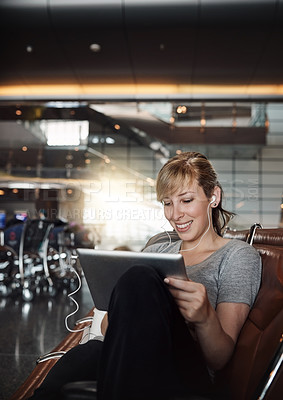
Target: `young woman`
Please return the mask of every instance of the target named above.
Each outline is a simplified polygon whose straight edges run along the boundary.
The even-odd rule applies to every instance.
[[[165,216],[179,236],[179,241],[171,243],[168,235],[168,242],[147,247],[146,252],[180,253],[184,256],[188,280],[181,280],[169,277],[164,280],[152,269],[141,265],[130,269],[118,282],[112,294],[107,318],[102,321],[102,331],[105,335],[104,342],[91,341],[72,350],[57,363],[43,385],[37,392],[39,396],[34,398],[49,398],[44,396],[53,384],[53,398],[63,384],[69,380],[98,379],[98,399],[132,400],[145,399],[165,400],[198,394],[219,397],[214,384],[214,374],[225,366],[231,357],[239,334],[259,289],[261,273],[260,256],[253,247],[241,241],[224,239],[221,235],[232,214],[222,209],[222,190],[213,167],[204,155],[192,151],[173,157],[160,170],[157,180],[157,198],[163,203]],[[71,364],[75,368],[70,373],[65,372]]]

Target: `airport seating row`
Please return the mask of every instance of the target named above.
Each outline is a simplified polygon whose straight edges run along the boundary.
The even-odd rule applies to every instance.
[[[76,287],[78,278],[77,274],[81,274],[80,266],[76,259],[76,248],[81,247],[94,248],[94,241],[90,238],[89,231],[85,229],[81,229],[74,231],[69,225],[65,224],[56,225],[55,222],[45,219],[27,219],[24,223],[13,225],[1,232],[0,261],[1,272],[0,281],[0,297],[15,296],[21,295],[24,301],[32,301],[37,294],[46,294],[53,297],[60,291],[64,289],[72,289]]]

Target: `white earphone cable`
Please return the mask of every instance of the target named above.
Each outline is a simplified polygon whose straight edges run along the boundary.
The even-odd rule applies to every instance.
[[[161,227],[167,235],[169,239],[169,243],[167,245],[160,253],[162,253],[171,245],[172,241],[171,237],[169,233],[164,227],[164,225],[167,223],[165,222]]]
[[[75,332],[84,331],[84,330],[86,327],[80,329],[76,329],[74,330],[68,327],[68,319],[73,315],[77,313],[79,309],[79,305],[78,303],[72,296],[78,292],[81,288],[82,284],[81,279],[78,273],[74,267],[72,265],[71,267],[75,273],[78,279],[78,287],[72,292],[68,294],[68,296],[74,303],[76,307],[76,309],[72,312],[68,314],[65,318],[65,325],[66,329],[70,332]]]
[[[211,224],[211,219],[209,213],[209,207],[211,203],[209,203],[207,209],[208,222],[209,222],[208,226],[206,230],[201,237],[199,241],[196,245],[191,248],[182,250],[179,251],[181,252],[190,251],[196,248],[197,247],[198,247],[202,240],[205,235],[206,235],[210,228]]]

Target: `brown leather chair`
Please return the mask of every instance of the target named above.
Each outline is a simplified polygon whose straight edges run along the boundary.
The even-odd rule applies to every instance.
[[[243,327],[239,336],[234,354],[229,364],[225,369],[224,374],[225,380],[230,392],[231,400],[252,400],[259,399],[263,389],[268,382],[269,376],[274,367],[272,363],[277,356],[282,357],[283,311],[283,248],[267,245],[260,245],[256,244],[254,245],[261,254],[263,265],[262,280],[261,287],[255,302],[246,322]],[[282,364],[280,369],[277,373],[276,379],[267,391],[264,397],[267,400],[279,400],[283,394],[283,369]]]
[[[282,355],[283,311],[283,245],[281,248],[282,229],[269,230],[245,231],[240,233],[240,239],[245,240],[252,235],[255,242],[254,246],[261,254],[263,265],[262,284],[254,305],[241,331],[232,359],[219,377],[220,384],[227,387],[230,393],[229,400],[278,400],[282,398],[283,388],[283,378]],[[51,360],[38,364],[30,376],[10,400],[20,400],[29,397],[40,384],[56,361]],[[66,340],[56,347],[55,351],[67,350],[79,343],[82,333],[69,333]],[[150,239],[146,245],[169,240],[167,233],[161,233]],[[176,232],[169,232],[172,242],[178,239]],[[268,244],[258,243],[259,240],[268,242]],[[270,376],[274,378],[270,386]],[[233,237],[237,237],[237,233],[233,232]],[[277,374],[272,373],[278,367]],[[90,397],[94,392],[90,391]]]
[[[275,246],[279,246],[279,247],[283,246],[283,228],[271,228],[267,229],[261,228],[261,224],[254,224],[250,230],[233,230],[227,229],[224,235],[225,238],[238,239],[248,241],[252,235],[252,244],[259,244]]]

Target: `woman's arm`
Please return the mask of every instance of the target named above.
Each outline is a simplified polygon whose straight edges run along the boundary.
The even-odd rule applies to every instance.
[[[207,361],[208,366],[212,369],[217,370],[222,369],[232,356],[237,340],[240,331],[246,319],[250,309],[248,305],[243,303],[220,303],[218,306],[216,312],[211,306],[211,316],[208,317],[207,322],[203,324],[195,325],[196,329],[196,334],[201,347]]]
[[[165,278],[165,282],[170,284],[170,290],[185,320],[194,326],[195,332],[208,366],[214,370],[218,370],[224,367],[229,360],[232,354],[240,331],[246,319],[249,312],[249,305],[242,303],[220,303],[215,312],[208,299],[206,290],[203,285],[190,281],[185,281],[178,279],[170,278]]]

